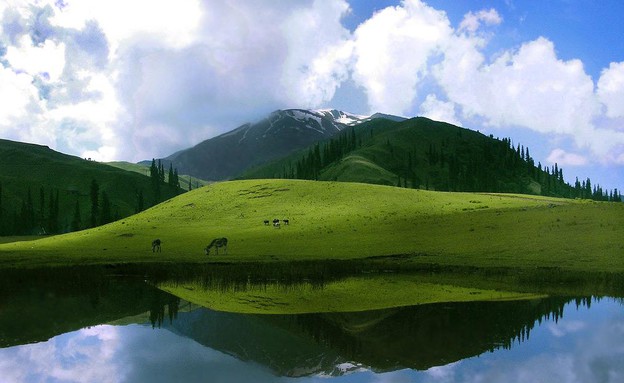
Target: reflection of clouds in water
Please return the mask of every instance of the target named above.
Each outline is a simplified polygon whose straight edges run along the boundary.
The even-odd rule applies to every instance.
[[[111,371],[119,371],[114,360],[115,351],[119,346],[116,328],[111,326],[98,326],[92,328],[58,336],[44,342],[12,348],[0,349],[0,376],[8,382],[38,382],[42,381],[51,382],[119,382],[119,374],[111,374]]]
[[[268,369],[258,365],[242,362],[233,357],[203,346],[190,339],[182,337],[165,330],[155,332],[150,328],[145,327],[140,331],[135,330],[127,334],[123,351],[117,355],[117,358],[124,360],[128,369],[127,382],[254,382],[273,381],[277,380]]]
[[[607,308],[616,307],[606,318],[596,318],[598,312],[587,309],[581,317],[586,320],[573,319],[567,320],[563,318],[556,323],[550,322],[544,324],[545,333],[551,335],[557,341],[547,341],[547,346],[539,349],[531,355],[522,355],[525,350],[522,345],[493,354],[486,354],[460,362],[427,370],[418,381],[423,383],[434,382],[439,383],[462,382],[479,383],[502,382],[516,383],[563,382],[571,383],[624,382],[624,315],[621,305],[611,302],[605,302]],[[572,337],[568,342],[559,342],[566,337]],[[590,316],[594,321],[588,322]]]
[[[431,377],[432,380],[436,382],[455,382],[456,372],[461,366],[462,362],[458,361],[444,366],[433,367],[425,371],[425,374]]]
[[[574,363],[574,370],[577,376],[584,378],[577,381],[582,382],[624,382],[624,344],[624,315],[620,314],[617,318],[611,318],[594,332],[587,343],[576,342],[576,359]]]
[[[0,349],[0,381],[16,383],[47,382],[100,382],[105,383],[138,382],[222,382],[238,381],[271,382],[281,380],[272,375],[268,369],[257,365],[242,362],[233,357],[205,347],[187,338],[181,337],[165,330],[155,330],[145,326],[133,325],[124,327],[108,326],[98,326],[54,337],[46,342]]]
[[[549,322],[547,326],[548,329],[551,334],[556,337],[562,337],[567,335],[571,333],[574,333],[583,329],[588,325],[584,322],[579,320],[575,320],[567,321],[563,320],[563,321],[557,324],[555,323]]]

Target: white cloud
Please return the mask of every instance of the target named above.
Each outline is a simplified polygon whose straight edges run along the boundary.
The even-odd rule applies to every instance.
[[[135,0],[131,1],[117,0],[102,1],[96,0],[69,1],[65,6],[57,10],[51,21],[53,25],[65,28],[82,29],[89,20],[95,20],[103,29],[113,48],[110,54],[114,54],[117,47],[126,40],[138,35],[149,35],[170,47],[181,47],[189,45],[194,41],[201,14],[201,8],[199,0],[180,0],[175,3],[161,0]],[[53,0],[48,1],[53,4]]]
[[[429,94],[421,105],[420,108],[420,112],[422,116],[438,121],[446,122],[454,125],[461,126],[461,123],[456,115],[455,104],[451,102],[439,100],[435,94]]]
[[[452,33],[449,21],[444,12],[438,11],[417,0],[405,0],[401,6],[385,8],[360,25],[354,33],[354,60],[353,79],[366,90],[371,111],[379,111],[400,115],[407,114],[417,94],[417,84],[428,74],[428,63],[430,58],[442,52],[443,46]]]
[[[436,76],[452,101],[462,105],[464,113],[468,116],[478,115],[486,118],[488,123],[494,126],[522,126],[544,133],[574,134],[579,130],[588,127],[592,118],[598,113],[598,106],[594,97],[592,80],[583,70],[582,64],[579,60],[563,61],[557,59],[552,42],[542,38],[523,44],[518,51],[509,51],[488,65],[484,64],[484,59],[473,44],[466,44],[466,37],[459,36],[441,64],[437,67]],[[457,76],[458,69],[463,75]]]
[[[341,18],[349,12],[349,5],[344,1],[315,0],[311,7],[297,9],[281,23],[281,32],[284,37],[288,48],[283,67],[280,83],[284,101],[305,107],[316,107],[327,101],[331,100],[337,87],[348,78],[348,68],[352,53],[353,47],[349,40],[350,34],[341,24]]]
[[[601,102],[606,106],[607,110],[606,115],[611,118],[624,117],[624,62],[618,63],[611,63],[609,68],[603,70],[597,85],[597,94]]]
[[[523,44],[519,49],[505,52],[488,64],[479,48],[483,41],[473,36],[457,35],[449,46],[444,59],[434,70],[435,75],[450,101],[460,105],[465,118],[482,117],[486,124],[495,127],[523,127],[540,133],[573,137],[578,148],[587,148],[591,150],[594,158],[601,162],[611,162],[622,150],[624,143],[624,133],[596,123],[601,117],[601,109],[591,77],[585,73],[582,62],[578,60],[563,61],[557,57],[553,43],[543,37]]]
[[[12,125],[15,119],[26,117],[28,112],[27,108],[31,101],[37,98],[37,90],[31,83],[33,78],[25,73],[16,73],[9,68],[5,68],[0,65],[0,106],[0,132],[5,133]]]
[[[547,162],[553,164],[557,163],[558,165],[563,166],[569,165],[572,166],[579,166],[586,165],[588,161],[586,157],[579,154],[573,153],[569,153],[564,150],[560,148],[552,150],[547,159]]]
[[[492,8],[488,10],[482,10],[476,13],[470,12],[465,15],[464,18],[460,24],[459,29],[460,31],[464,30],[473,33],[477,31],[481,26],[482,23],[489,26],[493,25],[497,25],[502,23],[503,19],[496,10]]]
[[[7,59],[14,71],[27,73],[32,76],[40,74],[43,74],[46,79],[51,82],[58,81],[63,71],[65,64],[65,44],[61,43],[56,43],[50,40],[46,40],[44,44],[40,46],[33,45],[30,36],[23,36],[20,40],[19,46],[12,45],[8,47],[5,57]]]

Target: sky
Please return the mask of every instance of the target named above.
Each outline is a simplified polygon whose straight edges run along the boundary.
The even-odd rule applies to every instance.
[[[0,3],[0,138],[43,144],[59,151],[100,161],[123,160],[132,162],[165,156],[264,117],[274,110],[293,108],[335,108],[362,115],[380,112],[408,117],[425,116],[503,138],[529,148],[533,158],[544,166],[560,165],[568,182],[589,177],[604,188],[624,190],[624,45],[623,2],[616,0],[469,0],[459,1],[437,0],[278,0],[107,0],[5,0]]]

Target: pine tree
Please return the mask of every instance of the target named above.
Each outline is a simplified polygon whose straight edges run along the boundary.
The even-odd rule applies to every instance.
[[[144,210],[144,199],[142,190],[139,190],[137,193],[137,204],[135,210],[136,213],[138,213]]]
[[[168,173],[168,185],[175,187],[175,180],[173,168],[172,163],[170,163],[170,167]]]
[[[91,183],[90,191],[91,205],[90,223],[90,227],[96,227],[97,225],[99,214],[99,186],[94,178]]]
[[[44,229],[45,223],[45,192],[43,187],[41,187],[40,190],[39,209],[38,220],[37,224],[41,230],[42,228],[45,233],[45,227]]]
[[[70,230],[73,231],[77,231],[81,229],[81,217],[79,201],[80,200],[76,199],[74,214],[73,219],[71,223],[71,227]]]
[[[174,174],[174,180],[173,185],[176,189],[176,190],[180,189],[180,185],[179,176],[177,168],[175,168],[174,171],[173,176]]]
[[[589,178],[587,178],[587,180],[585,182],[584,193],[583,198],[586,198],[591,199],[592,197],[592,189],[591,182]]]
[[[111,205],[107,194],[106,191],[102,191],[102,205],[100,215],[100,223],[101,225],[109,223],[112,221]]]
[[[150,178],[153,180],[158,178],[158,168],[156,167],[156,163],[154,158],[153,157],[152,162],[150,168]]]
[[[2,185],[0,182],[0,235],[6,235],[5,226],[5,215],[3,210],[2,199]]]
[[[165,182],[165,175],[164,166],[159,158],[158,163],[158,179],[161,184],[164,184]]]

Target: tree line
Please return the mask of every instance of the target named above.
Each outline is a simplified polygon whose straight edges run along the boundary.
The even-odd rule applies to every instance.
[[[55,234],[81,230],[106,224],[121,218],[121,214],[110,197],[107,191],[102,189],[96,179],[92,179],[88,187],[88,204],[84,204],[84,196],[78,189],[60,192],[59,189],[39,187],[38,193],[29,187],[25,190],[24,194],[13,198],[9,201],[1,183],[0,184],[0,236],[17,235],[32,235]],[[165,177],[164,167],[154,162],[151,171],[151,196],[147,201],[142,189],[138,188],[136,192],[135,213],[140,212],[180,192],[178,172],[171,165],[167,177]]]
[[[473,192],[504,192],[534,194],[549,196],[590,199],[601,201],[622,202],[622,194],[616,189],[606,190],[588,178],[581,182],[577,179],[574,185],[567,183],[564,178],[563,171],[556,162],[553,166],[543,166],[539,161],[536,165],[528,147],[519,144],[514,146],[510,138],[499,139],[491,136],[480,139],[464,137],[463,129],[458,129],[454,139],[448,136],[438,140],[431,141],[428,145],[420,143],[391,142],[392,135],[372,143],[383,149],[383,166],[389,171],[397,175],[395,186],[444,191]],[[313,145],[298,159],[284,166],[277,176],[283,178],[316,180],[320,179],[325,168],[359,149],[373,141],[373,128],[369,132],[357,131],[352,128],[342,132],[330,140]]]

